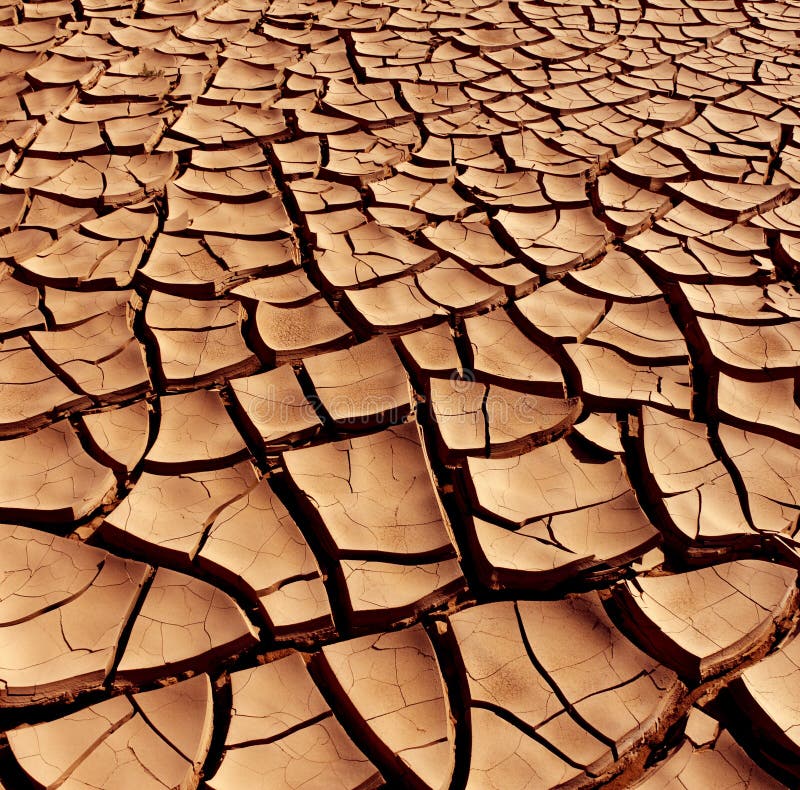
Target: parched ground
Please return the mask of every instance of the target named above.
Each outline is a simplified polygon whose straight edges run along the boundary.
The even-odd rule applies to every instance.
[[[0,788],[243,790],[615,788],[743,790],[800,786],[800,611],[798,600],[800,481],[800,2],[746,0],[374,1],[214,0],[0,0],[0,733]]]

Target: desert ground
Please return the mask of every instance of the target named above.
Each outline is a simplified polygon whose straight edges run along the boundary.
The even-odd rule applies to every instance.
[[[0,0],[0,790],[130,790],[544,790],[551,788],[741,790],[800,786],[800,397],[800,2],[743,0],[319,0]]]

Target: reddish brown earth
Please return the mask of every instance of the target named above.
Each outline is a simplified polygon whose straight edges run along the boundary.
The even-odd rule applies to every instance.
[[[800,5],[786,0],[319,0],[0,0],[0,790],[280,790],[629,788],[738,790],[800,786],[800,291]]]

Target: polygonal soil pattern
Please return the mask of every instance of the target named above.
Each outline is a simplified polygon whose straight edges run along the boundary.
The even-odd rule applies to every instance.
[[[786,0],[0,0],[0,788],[87,790],[278,790],[636,788],[775,788],[800,786],[800,9]]]

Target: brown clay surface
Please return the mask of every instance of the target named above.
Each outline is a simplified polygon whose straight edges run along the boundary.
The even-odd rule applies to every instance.
[[[744,790],[800,785],[800,42],[800,11],[789,0],[43,0],[0,0],[0,788],[15,790],[372,790],[533,790],[608,787]]]

